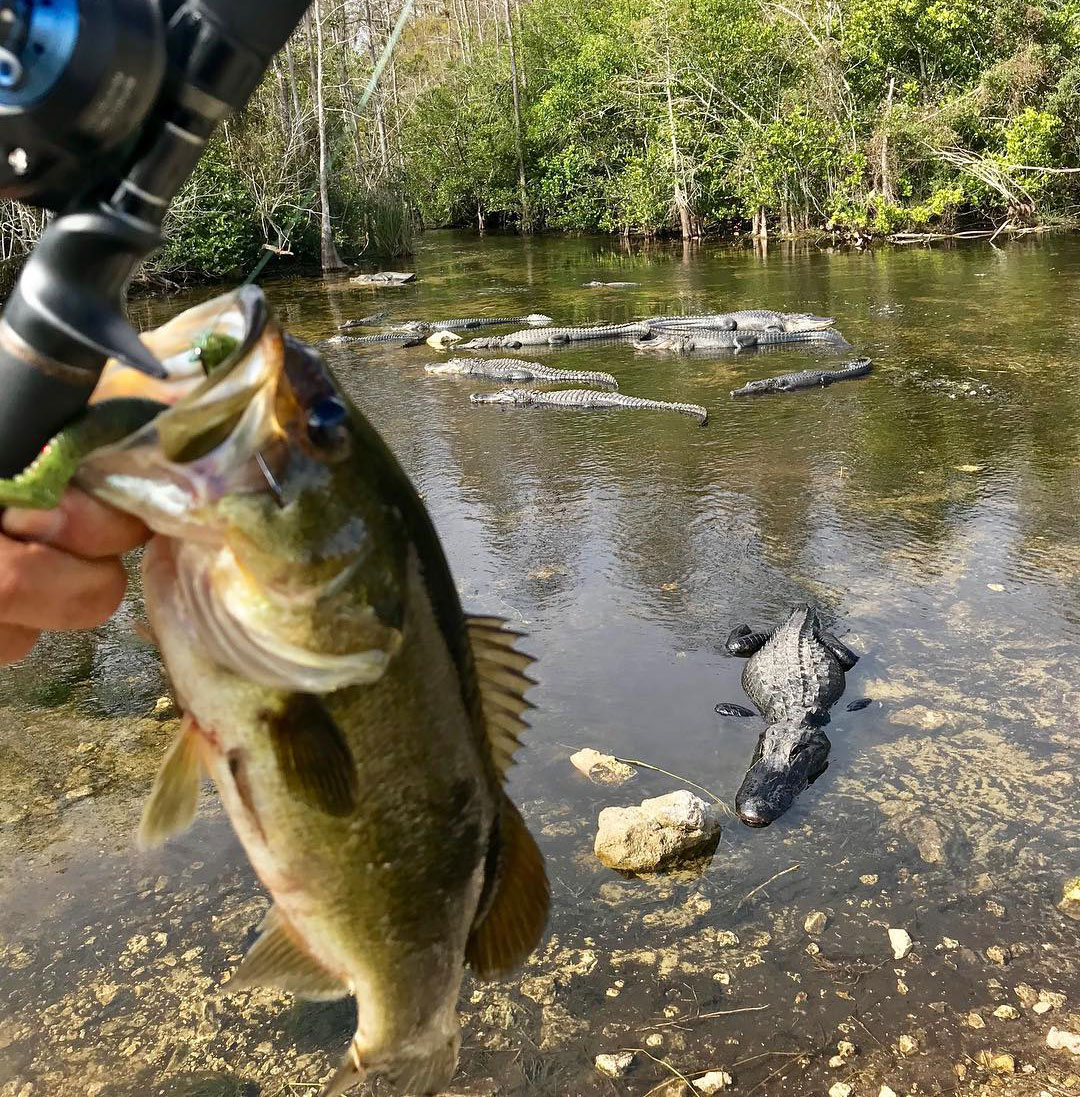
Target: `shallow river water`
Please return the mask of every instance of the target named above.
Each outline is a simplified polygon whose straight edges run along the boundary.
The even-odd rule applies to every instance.
[[[466,396],[494,383],[424,374],[432,349],[327,348],[339,377],[391,443],[431,507],[468,609],[510,617],[539,659],[535,722],[510,784],[547,856],[554,901],[548,938],[518,978],[485,986],[465,979],[462,1060],[455,1094],[645,1094],[682,1076],[725,1070],[741,1096],[822,1094],[841,1081],[855,1094],[1080,1093],[1080,1057],[1045,1046],[1050,1026],[1080,1032],[1080,924],[1058,908],[1064,881],[1080,872],[1077,745],[1080,653],[1080,239],[1064,237],[953,249],[850,251],[623,248],[612,240],[490,238],[428,234],[414,259],[415,286],[368,291],[342,281],[269,281],[265,288],[288,329],[314,342],[347,318],[386,308],[397,318],[545,312],[563,324],[748,306],[826,313],[876,368],[867,379],[786,395],[734,402],[727,393],[747,379],[815,364],[813,351],[664,359],[615,344],[543,351],[545,364],[614,372],[624,393],[706,404],[708,426],[676,414],[474,407]],[[94,634],[51,638],[24,664],[0,675],[0,1097],[268,1097],[315,1094],[351,1035],[353,1003],[307,1004],[270,991],[222,995],[218,987],[252,939],[266,902],[209,788],[195,828],[156,854],[136,853],[130,835],[175,721],[155,706],[167,690],[152,651],[132,628],[141,611],[134,594],[114,623]],[[872,697],[865,711],[833,713],[831,766],[779,822],[757,831],[730,819],[710,863],[639,878],[604,869],[591,852],[598,811],[697,783],[729,803],[750,760],[758,724],[714,715],[717,700],[747,701],[722,642],[735,624],[770,628],[797,602],[812,601],[860,658],[844,698]],[[645,769],[622,788],[591,785],[567,760],[582,745],[649,762],[684,779]],[[139,325],[156,324],[213,289],[133,303]],[[596,1053],[638,1048],[632,1073],[612,1081],[593,1068]],[[904,960],[894,960],[887,929],[905,928],[916,943]],[[637,288],[583,289],[590,279],[638,281]],[[813,911],[828,915],[823,930],[804,927]]]

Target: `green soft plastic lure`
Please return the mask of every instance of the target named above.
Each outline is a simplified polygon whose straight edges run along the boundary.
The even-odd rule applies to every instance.
[[[154,419],[167,405],[156,401],[132,397],[120,397],[89,406],[83,414],[49,441],[35,460],[19,474],[7,479],[0,478],[0,508],[15,506],[36,509],[48,509],[57,506],[83,459],[96,450],[120,441]],[[225,360],[237,346],[237,340],[225,334],[210,331],[195,341],[192,352],[202,363],[207,375]]]

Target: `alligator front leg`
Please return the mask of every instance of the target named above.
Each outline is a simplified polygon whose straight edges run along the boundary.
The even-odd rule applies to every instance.
[[[731,702],[722,702],[717,704],[714,708],[715,713],[722,716],[741,717],[753,717],[758,714],[748,708],[739,704]]]
[[[752,632],[747,624],[743,624],[733,629],[726,641],[725,647],[729,654],[739,657],[747,657],[751,656],[761,649],[771,636],[772,632]]]
[[[858,661],[859,657],[831,633],[821,632],[818,637],[823,645],[836,659],[844,671],[852,669]]]

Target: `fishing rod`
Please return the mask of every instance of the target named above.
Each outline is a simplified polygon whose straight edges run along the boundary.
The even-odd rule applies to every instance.
[[[112,356],[152,376],[163,376],[162,366],[140,341],[124,315],[123,297],[136,266],[161,243],[161,225],[170,204],[194,169],[216,124],[244,105],[277,52],[303,16],[310,0],[0,0],[0,194],[56,213],[26,263],[0,317],[0,478],[18,473],[36,457],[44,443],[84,409],[107,359]]]

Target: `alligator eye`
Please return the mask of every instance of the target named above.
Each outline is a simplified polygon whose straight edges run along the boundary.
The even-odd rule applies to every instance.
[[[334,457],[343,457],[348,451],[348,411],[342,401],[335,396],[330,396],[317,401],[308,412],[307,429],[309,438],[314,445]]]

